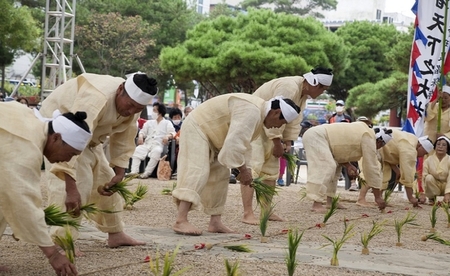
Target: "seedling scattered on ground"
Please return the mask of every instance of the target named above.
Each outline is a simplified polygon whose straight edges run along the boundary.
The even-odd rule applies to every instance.
[[[333,245],[333,256],[332,256],[330,264],[333,266],[339,266],[338,255],[339,250],[342,248],[343,244],[355,234],[352,230],[353,230],[354,226],[354,224],[352,224],[348,226],[346,221],[344,218],[344,231],[343,236],[339,239],[334,240],[327,236],[323,235],[322,236],[328,240],[331,243],[323,246]]]
[[[301,240],[304,233],[304,231],[303,230],[300,234],[297,229],[295,230],[290,229],[288,233],[288,252],[286,252],[285,262],[286,262],[288,273],[289,276],[293,276],[296,268],[298,264],[296,260],[296,256],[297,250]]]
[[[369,233],[364,232],[364,233],[361,234],[361,242],[363,246],[362,253],[364,255],[369,255],[370,252],[368,248],[368,245],[371,239],[382,232],[383,230],[382,225],[383,227],[384,222],[379,223],[374,221],[371,229]]]

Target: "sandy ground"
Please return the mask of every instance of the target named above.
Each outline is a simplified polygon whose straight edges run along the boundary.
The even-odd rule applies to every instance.
[[[404,198],[403,192],[393,193],[391,201],[392,205],[383,215],[375,208],[364,208],[354,205],[358,193],[345,191],[342,187],[338,188],[343,204],[350,208],[338,211],[323,229],[314,226],[323,220],[323,215],[309,212],[311,203],[307,201],[300,201],[300,191],[303,187],[304,178],[300,177],[299,184],[281,188],[276,199],[276,213],[285,218],[286,222],[270,222],[268,227],[269,243],[261,243],[259,227],[241,223],[242,207],[239,184],[230,184],[225,214],[223,216],[224,223],[236,231],[236,234],[212,234],[206,232],[210,218],[198,210],[190,213],[190,221],[205,231],[201,237],[182,236],[174,234],[171,228],[177,211],[170,196],[160,194],[163,188],[170,188],[175,180],[162,182],[155,179],[143,180],[133,180],[133,191],[139,181],[149,187],[149,194],[141,201],[136,204],[134,210],[123,211],[123,218],[126,225],[126,232],[134,237],[147,241],[147,246],[113,248],[106,248],[106,235],[95,229],[90,222],[85,222],[81,237],[76,244],[84,253],[84,257],[77,257],[76,264],[80,275],[154,275],[150,272],[149,264],[144,262],[146,256],[155,257],[157,249],[164,254],[179,245],[180,250],[175,260],[175,271],[190,266],[188,271],[181,275],[227,275],[223,260],[240,261],[240,275],[287,275],[284,259],[286,251],[287,237],[283,230],[293,228],[305,231],[297,253],[298,265],[295,275],[450,275],[450,266],[448,262],[450,247],[432,241],[422,242],[421,237],[429,232],[430,226],[429,216],[431,209],[430,205],[419,209],[413,209]],[[7,229],[0,243],[0,264],[7,264],[11,271],[0,275],[54,275],[53,270],[37,246],[15,241],[11,235],[11,230]],[[320,248],[327,243],[323,235],[327,235],[334,239],[342,236],[345,218],[349,224],[354,224],[354,235],[342,248],[339,254],[340,267],[331,267],[329,263],[332,255],[332,247]],[[373,221],[386,221],[383,232],[369,243],[370,255],[361,255],[360,233],[370,231]],[[417,215],[417,226],[408,225],[404,227],[401,239],[403,246],[396,246],[397,238],[394,226],[394,219],[403,219],[409,211]],[[437,231],[442,238],[450,240],[450,228],[447,228],[447,219],[443,210],[438,210]],[[246,244],[254,252],[248,253],[233,252],[222,247],[232,244]],[[200,243],[210,243],[214,245],[211,250],[195,250],[194,245]],[[43,175],[41,184],[45,198],[46,191],[43,184],[45,180]],[[250,234],[252,239],[245,239],[244,234]],[[373,201],[373,197],[370,193],[368,200]]]

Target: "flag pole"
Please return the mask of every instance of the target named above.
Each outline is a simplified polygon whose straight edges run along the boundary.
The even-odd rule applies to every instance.
[[[445,9],[444,20],[443,41],[443,45],[441,53],[441,69],[439,87],[438,92],[438,96],[442,93],[442,89],[444,82],[445,78],[444,74],[445,56],[447,49],[446,45],[447,29],[448,7],[448,1],[450,0],[445,0]],[[438,111],[437,126],[437,133],[440,133],[441,129],[441,123],[442,103],[442,99],[443,98],[439,97]]]

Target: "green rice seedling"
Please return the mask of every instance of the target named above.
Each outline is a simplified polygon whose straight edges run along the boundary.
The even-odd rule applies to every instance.
[[[225,259],[225,264],[227,275],[228,276],[239,276],[239,261],[237,261],[233,263],[229,262],[229,260],[227,259]]]
[[[307,194],[306,189],[305,187],[301,187],[299,192],[300,196],[300,201],[302,201],[305,197],[306,199]]]
[[[116,213],[120,211],[101,210],[99,209],[95,206],[95,203],[90,203],[92,204],[87,204],[80,207],[80,212],[82,212],[85,218],[90,219],[89,215],[93,214],[102,213]]]
[[[172,184],[172,188],[164,188],[161,192],[162,195],[172,195],[173,190],[176,188],[177,184],[177,182],[173,182]]]
[[[128,209],[133,209],[135,203],[143,199],[145,195],[146,195],[148,191],[148,187],[141,184],[139,184],[136,190],[132,195],[128,202],[125,203],[125,208]]]
[[[442,207],[447,216],[447,228],[450,228],[450,204],[445,202],[443,202],[442,205]]]
[[[325,213],[324,218],[322,223],[320,223],[320,227],[325,227],[326,224],[329,219],[332,216],[337,212],[339,200],[340,196],[338,195],[337,195],[332,198],[332,200],[331,205],[329,210]]]
[[[260,220],[260,224],[259,225],[262,237],[261,238],[261,242],[265,243],[266,242],[268,241],[266,234],[268,223],[270,216],[273,214],[275,206],[273,204],[268,206],[267,205],[263,206],[261,206]]]
[[[384,191],[383,198],[386,204],[388,204],[391,198],[392,192],[393,194],[393,188],[392,190],[388,189],[387,189]]]
[[[367,185],[367,181],[366,183],[365,179],[358,175],[357,178],[357,180],[361,187]]]
[[[338,253],[341,248],[342,248],[343,244],[355,234],[352,230],[353,230],[354,226],[354,224],[352,224],[348,226],[346,221],[344,218],[344,231],[343,236],[339,239],[334,240],[327,236],[323,235],[321,235],[331,243],[323,246],[333,245],[333,254],[330,262],[331,266],[339,266]]]
[[[171,255],[168,251],[165,255],[163,267],[161,269],[160,260],[160,256],[159,249],[157,249],[157,250],[154,262],[150,257],[149,261],[150,269],[151,273],[155,276],[177,276],[181,275],[191,268],[190,267],[186,267],[176,272],[173,272],[175,259],[177,254],[178,254],[179,246],[177,246]]]
[[[75,220],[71,217],[69,213],[61,211],[61,209],[57,206],[53,204],[51,205],[50,205],[44,209],[45,219],[46,224],[50,226],[59,226],[63,227],[67,225],[75,228],[78,229],[80,228],[80,224]]]
[[[297,250],[301,240],[304,233],[304,231],[300,232],[299,234],[298,229],[294,230],[290,229],[288,233],[288,250],[285,257],[285,262],[287,266],[288,274],[289,276],[293,276],[296,268],[298,264],[296,260],[296,256]]]
[[[257,202],[260,206],[267,204],[272,200],[273,196],[277,194],[277,189],[275,186],[271,186],[264,183],[263,182],[264,178],[262,177],[258,177],[260,178],[253,179],[253,181],[251,185],[254,189]]]
[[[133,193],[127,188],[131,185],[129,185],[129,182],[137,177],[137,175],[134,175],[126,177],[123,180],[110,187],[106,190],[104,185],[100,185],[98,188],[99,193],[100,192],[104,190],[110,192],[117,193],[123,198],[125,202],[128,202],[132,197]]]
[[[382,226],[384,223],[384,221],[380,223],[373,221],[373,224],[371,229],[369,233],[363,232],[365,233],[361,233],[361,242],[363,246],[362,253],[364,255],[369,255],[369,252],[368,245],[371,239],[382,232],[383,230]]]
[[[297,156],[293,154],[285,152],[284,154],[283,152],[283,158],[286,160],[288,172],[293,176],[295,175],[295,170],[297,166],[297,163],[299,160]]]
[[[435,227],[437,222],[437,218],[436,213],[437,211],[440,207],[437,202],[435,202],[432,208],[430,215],[430,219],[431,227],[430,232],[432,233],[436,232],[436,231]]]
[[[408,212],[407,216],[402,220],[400,221],[396,219],[394,221],[395,228],[397,235],[397,241],[396,246],[402,246],[401,239],[402,230],[403,226],[407,224],[412,225],[417,225],[417,224],[413,222],[416,220],[416,216],[417,214],[412,215],[411,212]]]
[[[54,243],[64,250],[65,253],[67,258],[68,258],[71,263],[75,263],[75,248],[73,238],[70,231],[69,227],[65,226],[65,235],[64,237],[56,236],[53,238]]]
[[[424,236],[426,237],[421,239],[424,241],[425,241],[429,239],[434,240],[444,245],[450,246],[450,241],[442,239],[437,233],[432,233],[430,234],[426,236]]]
[[[252,250],[250,250],[250,248],[246,245],[227,245],[229,246],[225,246],[223,247],[232,251],[241,252],[252,252]]]

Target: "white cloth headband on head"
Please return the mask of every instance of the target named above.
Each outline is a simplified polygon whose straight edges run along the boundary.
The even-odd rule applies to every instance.
[[[91,139],[92,134],[83,129],[70,120],[63,116],[59,110],[55,110],[53,113],[52,118],[46,118],[42,116],[38,110],[34,107],[34,113],[37,118],[43,122],[47,122],[52,121],[52,126],[55,133],[60,133],[63,141],[75,149],[80,151],[84,150]]]
[[[146,93],[139,88],[134,82],[134,75],[136,74],[140,74],[140,72],[136,73],[125,75],[127,76],[127,80],[125,82],[125,89],[128,94],[130,98],[137,102],[138,104],[145,105],[149,104],[153,97],[154,96],[147,93]]]
[[[444,85],[442,89],[442,91],[448,94],[450,94],[450,86]]]
[[[389,134],[386,134],[384,129],[379,129],[381,130],[377,133],[376,134],[376,139],[382,138],[382,139],[385,143],[386,145],[392,138],[393,137]]]
[[[450,143],[450,139],[445,136],[439,136],[441,137],[437,138],[437,141],[441,140],[445,140],[449,145]]]
[[[317,86],[319,83],[325,86],[330,86],[332,83],[333,75],[319,74],[314,74],[311,72],[304,74],[303,76],[308,82],[311,86]]]
[[[434,148],[434,146],[430,140],[429,141],[428,136],[423,136],[419,138],[418,139],[419,143],[421,144],[423,148],[427,151],[427,153],[431,152]]]
[[[282,96],[278,96],[274,98],[270,101],[277,100],[279,100],[281,112],[282,112],[284,118],[286,119],[287,123],[289,123],[291,122],[298,117],[299,113],[291,106],[285,102],[284,98]]]

